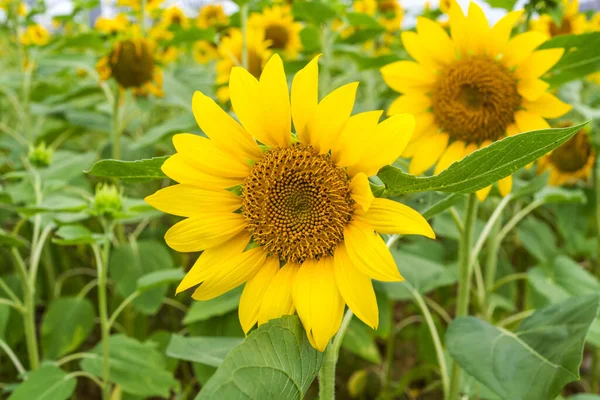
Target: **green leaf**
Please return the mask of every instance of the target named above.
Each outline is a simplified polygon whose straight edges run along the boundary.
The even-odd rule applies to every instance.
[[[53,242],[60,245],[67,245],[90,244],[96,243],[104,238],[104,235],[93,233],[82,225],[76,224],[72,225],[62,225],[54,234],[58,237],[53,239]]]
[[[312,52],[312,53],[320,51],[321,45],[319,33],[318,29],[312,26],[307,26],[300,31],[300,37],[302,44],[303,48],[308,52]],[[303,64],[306,65],[305,61]]]
[[[465,371],[505,400],[535,400],[556,398],[565,384],[579,379],[579,367],[581,363],[585,338],[598,312],[599,297],[595,295],[577,297],[536,311],[533,315],[523,321],[520,327],[514,333],[494,326],[475,317],[460,317],[453,321],[449,327],[446,335],[447,347],[452,357]]]
[[[48,364],[42,366],[38,369],[29,373],[26,380],[17,387],[8,399],[11,400],[65,400],[71,397],[75,389],[77,383],[75,378],[69,375],[54,365]]]
[[[549,204],[553,203],[560,204],[568,203],[581,204],[585,204],[587,201],[585,194],[582,190],[578,189],[568,189],[557,187],[550,186],[543,189],[534,196],[535,200],[541,201],[545,204]]]
[[[68,182],[74,178],[82,176],[85,168],[87,168],[93,163],[96,158],[95,153],[85,153],[81,154],[68,151],[58,151],[54,154],[52,163],[48,168],[40,170],[40,175],[43,182],[47,180],[59,180],[64,183]]]
[[[369,15],[364,13],[350,12],[346,16],[350,24],[357,27],[379,27],[381,26],[376,19]]]
[[[352,44],[356,44],[363,43],[367,41],[375,38],[381,35],[385,30],[385,28],[381,26],[377,27],[372,27],[362,28],[354,32],[347,37],[338,39],[339,43]],[[361,69],[366,69],[365,67]]]
[[[182,269],[169,269],[165,270],[161,270],[157,271],[144,275],[138,279],[137,284],[137,290],[144,291],[152,289],[159,286],[166,285],[181,281],[185,275]]]
[[[0,228],[0,246],[13,247],[24,247],[28,245],[27,241],[23,238],[17,235],[11,234],[5,231]]]
[[[204,321],[215,316],[218,316],[226,314],[233,310],[237,310],[242,290],[241,286],[209,301],[195,301],[190,308],[183,321],[185,325],[200,321]]]
[[[109,381],[120,386],[124,392],[143,397],[151,397],[155,396],[168,397],[171,389],[178,383],[166,369],[166,361],[163,355],[157,351],[153,343],[143,343],[123,335],[114,335],[109,338],[109,358],[110,370]],[[90,351],[95,355],[95,358],[87,358],[81,361],[81,368],[88,373],[101,377],[103,364],[102,353],[102,343],[100,343]]]
[[[321,25],[332,19],[336,16],[336,11],[325,3],[318,1],[298,1],[292,3],[292,12],[298,19],[302,19],[315,25]]]
[[[145,132],[141,139],[137,141],[130,146],[130,150],[137,150],[154,144],[169,134],[188,132],[197,129],[197,124],[192,115],[185,113],[185,114],[178,116],[152,128]]]
[[[382,167],[378,175],[386,187],[383,196],[390,197],[412,192],[435,191],[465,193],[471,193],[486,187],[511,174],[564,143],[578,132],[586,123],[571,127],[556,129],[548,129],[529,132],[504,138],[484,148],[474,152],[460,161],[453,164],[446,170],[437,175],[429,177],[418,177],[404,173],[398,168],[391,166]]]
[[[78,348],[87,338],[94,326],[95,313],[93,304],[87,298],[71,297],[64,297],[53,301],[44,316],[41,328],[42,346],[44,353],[44,358],[53,360],[72,352]]]
[[[343,338],[342,347],[360,357],[372,363],[377,364],[381,364],[381,357],[375,341],[375,331],[355,317],[353,317]]]
[[[459,194],[456,193],[449,195],[436,203],[432,205],[425,210],[421,213],[424,218],[428,219],[442,212],[458,203],[463,197]]]
[[[540,47],[540,49],[557,48],[565,48],[565,53],[561,60],[550,70],[549,75],[545,80],[553,86],[557,86],[573,80],[580,79],[594,72],[600,71],[600,55],[597,50],[600,45],[600,32],[591,32],[578,35],[559,35],[544,43]]]
[[[243,338],[215,337],[186,337],[179,335],[173,334],[170,341],[166,352],[168,356],[183,360],[195,362],[214,367],[219,367],[231,350],[243,342]]]
[[[551,260],[556,256],[558,251],[557,238],[554,232],[546,223],[534,218],[529,218],[522,222],[521,222],[517,230],[519,240],[525,249],[540,262],[547,262]]]
[[[509,11],[513,10],[514,7],[517,1],[518,0],[483,0],[487,3],[492,7],[495,8],[502,8]]]
[[[310,345],[303,327],[296,316],[288,316],[266,323],[251,333],[242,344],[232,350],[212,377],[203,388],[195,400],[220,399],[250,399],[265,400],[269,399],[286,400],[297,400],[302,398],[313,381],[321,366],[324,356]]]
[[[119,179],[128,182],[141,182],[156,179],[163,179],[167,176],[161,170],[162,165],[170,156],[162,156],[149,159],[145,159],[134,161],[122,161],[109,159],[96,162],[91,169],[85,172],[94,176]]]

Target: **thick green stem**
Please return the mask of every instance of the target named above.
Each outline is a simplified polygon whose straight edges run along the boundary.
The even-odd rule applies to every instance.
[[[494,223],[490,232],[487,242],[487,254],[485,268],[485,278],[484,276],[486,292],[487,290],[488,294],[495,283],[497,266],[499,245],[497,238],[501,226],[499,218]]]
[[[248,68],[248,48],[247,27],[248,13],[249,3],[245,2],[240,8],[240,22],[242,33],[242,60],[241,60],[243,68],[247,70]]]
[[[113,114],[112,129],[113,133],[112,144],[112,158],[118,160],[121,158],[121,108],[123,100],[124,100],[121,95],[121,89],[118,87],[116,96],[114,96],[113,109]]]
[[[325,358],[319,374],[319,400],[335,400],[335,374],[336,366],[339,354],[339,350],[341,346],[344,334],[348,327],[353,315],[352,311],[348,308],[345,314],[339,330],[332,342],[328,347],[325,354]]]
[[[468,196],[466,213],[464,223],[464,229],[461,236],[459,246],[459,266],[458,295],[456,311],[456,317],[466,316],[468,314],[470,295],[471,278],[472,266],[470,254],[472,245],[472,235],[477,213],[478,201],[474,192]],[[457,400],[460,391],[461,371],[456,361],[453,365],[450,384],[449,395],[449,400]]]

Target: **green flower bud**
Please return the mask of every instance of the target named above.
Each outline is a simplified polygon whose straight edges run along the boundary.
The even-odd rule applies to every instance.
[[[46,167],[50,165],[52,161],[53,154],[53,150],[46,146],[45,142],[40,142],[36,147],[30,146],[28,158],[32,165],[39,167]]]
[[[116,186],[109,184],[101,184],[97,184],[95,196],[93,203],[93,208],[97,215],[109,217],[114,217],[122,211],[122,198]]]

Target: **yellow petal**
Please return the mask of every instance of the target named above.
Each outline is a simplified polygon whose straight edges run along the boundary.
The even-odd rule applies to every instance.
[[[339,138],[342,130],[351,115],[354,104],[358,83],[354,82],[343,86],[335,90],[326,96],[318,105],[313,116],[309,120],[307,126],[307,134],[310,144],[321,153],[326,153],[337,144]]]
[[[417,140],[426,136],[430,133],[436,133],[438,130],[433,113],[425,112],[426,113],[415,114],[415,129],[413,134],[411,138],[411,142],[417,141]]]
[[[572,109],[572,106],[563,102],[553,95],[549,93],[543,93],[535,102],[523,101],[522,105],[527,110],[538,114],[544,118],[557,118],[562,116]]]
[[[403,280],[397,268],[394,260],[390,252],[382,238],[376,233],[373,227],[366,223],[355,219],[348,224],[344,231],[344,240],[347,251],[352,264],[362,272],[372,278],[382,281],[399,281]]]
[[[409,168],[409,174],[419,175],[426,171],[437,162],[447,147],[449,139],[448,134],[436,134],[419,141],[419,148],[411,160]]]
[[[484,202],[489,194],[491,190],[492,186],[491,185],[487,187],[476,192],[476,195],[478,199],[480,202]]]
[[[206,249],[198,258],[192,267],[187,273],[176,289],[177,294],[194,286],[198,285],[207,279],[212,277],[221,270],[224,263],[241,255],[248,244],[250,240],[250,235],[245,232],[242,232],[229,240],[217,246]]]
[[[490,39],[486,53],[494,57],[503,52],[506,48],[513,28],[516,23],[524,12],[524,10],[519,10],[515,11],[512,11],[508,13],[503,17],[491,28],[490,35]]]
[[[455,3],[448,11],[450,26],[451,36],[454,43],[459,54],[464,55],[468,52],[469,41],[468,22],[462,11],[461,7]]]
[[[358,205],[360,205],[365,211],[368,210],[374,198],[370,186],[368,178],[364,173],[357,173],[352,179],[350,186],[351,195]]]
[[[504,50],[502,57],[502,62],[508,67],[512,67],[519,64],[524,60],[540,45],[548,39],[548,36],[539,32],[526,32],[513,37],[515,38],[510,39]]]
[[[539,114],[533,112],[521,110],[515,113],[515,121],[517,126],[521,132],[526,132],[543,129],[548,129],[550,127],[546,120],[542,118]]]
[[[293,299],[296,310],[310,338],[311,335],[316,348],[323,353],[331,339],[339,329],[343,317],[344,303],[335,282],[333,261],[333,257],[324,257],[319,260],[307,260],[301,265],[296,276],[293,289]]]
[[[228,152],[233,152],[245,159],[257,159],[262,155],[261,151],[257,144],[250,134],[243,129],[231,116],[224,111],[210,98],[198,91],[193,94],[192,104],[192,108],[195,119],[201,129],[214,143],[218,147],[222,150]]]
[[[146,197],[145,201],[156,209],[169,214],[186,217],[199,216],[203,214],[214,212],[232,212],[240,208],[242,204],[241,198],[226,190],[208,190],[188,185],[174,185],[162,189],[151,195]]]
[[[194,252],[204,250],[222,243],[234,236],[243,230],[246,222],[244,215],[231,213],[217,212],[188,218],[172,226],[165,234],[165,239],[168,245],[173,249],[180,252]]]
[[[316,110],[318,102],[318,64],[319,56],[316,56],[302,69],[296,74],[292,82],[291,97],[291,109],[294,126],[296,132],[301,141],[305,143],[309,142],[305,131],[306,125]]]
[[[486,17],[482,9],[475,2],[471,2],[469,6],[467,21],[467,31],[469,32],[468,37],[470,49],[474,54],[480,54],[484,53],[489,43],[490,35],[490,28]]]
[[[406,31],[401,34],[402,42],[406,50],[412,58],[416,60],[420,64],[429,69],[435,72],[440,66],[431,56],[428,52],[426,48],[424,48],[423,43],[420,37],[417,33],[413,32]]]
[[[498,186],[501,196],[504,197],[508,195],[511,192],[512,188],[512,175],[510,175],[498,181]]]
[[[354,266],[350,260],[344,243],[340,243],[336,247],[334,259],[334,271],[336,284],[344,301],[357,317],[373,329],[377,329],[379,321],[378,307],[375,292],[370,278]]]
[[[564,52],[564,48],[555,48],[549,49],[535,51],[518,65],[515,71],[516,76],[520,79],[528,79],[540,77],[542,75],[555,65],[560,59]]]
[[[465,157],[466,149],[466,144],[462,141],[457,140],[450,144],[440,158],[436,165],[434,171],[435,176],[446,169],[452,164],[460,160]]]
[[[431,58],[433,58],[437,63],[445,65],[451,63],[455,58],[455,50],[454,45],[445,30],[441,27],[439,23],[428,18],[422,17],[417,17],[417,31],[422,44],[424,45]],[[431,78],[435,79],[435,75]]]
[[[251,167],[242,159],[217,147],[210,139],[191,134],[178,134],[173,136],[173,143],[178,153],[203,172],[207,174],[231,178],[242,178],[247,176]]]
[[[298,264],[288,263],[278,270],[271,280],[264,294],[263,299],[258,316],[258,324],[260,325],[265,323],[272,319],[277,319],[284,315],[289,315],[293,314],[295,309],[292,297],[292,293],[294,285],[294,281],[299,268]]]
[[[523,98],[529,101],[536,101],[546,90],[549,86],[549,84],[537,78],[531,79],[525,79],[519,81],[517,86],[518,92]]]
[[[249,280],[244,287],[240,300],[238,313],[242,329],[247,334],[250,329],[257,323],[259,311],[263,300],[264,295],[272,279],[280,268],[278,257],[268,257],[264,264],[254,277]]]
[[[199,169],[196,165],[189,161],[180,154],[176,153],[167,159],[163,164],[161,169],[168,177],[181,184],[191,185],[206,189],[224,189],[233,187],[243,183],[244,178],[227,178],[208,174]]]
[[[204,281],[194,292],[191,297],[196,300],[209,300],[217,297],[241,285],[257,274],[264,264],[266,259],[267,254],[262,247],[257,247],[246,251],[231,260],[225,260],[216,273],[212,276]]]
[[[260,101],[263,112],[263,121],[264,131],[272,141],[272,145],[276,145],[280,147],[289,147],[291,139],[291,121],[290,98],[287,82],[282,60],[278,54],[274,54],[269,60],[264,68],[259,81]]]
[[[359,219],[363,220],[373,227],[378,233],[395,234],[416,234],[435,239],[435,234],[427,221],[423,216],[413,209],[401,203],[387,199],[377,198],[372,201],[371,206],[366,212],[357,211],[356,214]]]
[[[387,114],[390,115],[406,113],[412,114],[416,114],[421,113],[425,111],[431,107],[431,97],[421,93],[414,93],[410,93],[399,97],[392,102],[389,107]]]
[[[506,131],[507,136],[511,136],[521,133],[519,129],[516,124],[515,125],[514,123],[507,126]]]
[[[341,132],[340,139],[332,150],[332,159],[337,165],[346,166],[353,164],[359,161],[361,157],[365,154],[365,150],[371,145],[372,134],[375,130],[383,111],[370,111],[356,114],[350,117]]]
[[[396,61],[381,68],[382,77],[388,86],[397,92],[404,93],[410,90],[430,88],[435,82],[436,78],[435,74],[418,63],[411,61]]]

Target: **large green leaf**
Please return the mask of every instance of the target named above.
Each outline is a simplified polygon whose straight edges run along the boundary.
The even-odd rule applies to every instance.
[[[292,12],[297,18],[302,19],[315,25],[320,25],[332,19],[336,16],[336,11],[327,4],[319,1],[300,1],[296,2],[293,2]]]
[[[242,338],[225,337],[186,337],[179,335],[173,334],[168,345],[166,352],[169,357],[195,362],[218,368],[223,362],[228,353],[234,348],[244,341]]]
[[[579,379],[579,372],[585,339],[592,323],[596,317],[600,300],[598,295],[571,298],[563,302],[538,310],[530,317],[524,320],[519,328],[514,333],[494,326],[475,317],[461,317],[453,321],[449,327],[446,335],[447,347],[452,357],[465,371],[505,400],[534,400],[555,398],[565,384]]]
[[[239,301],[241,296],[242,288],[239,287],[211,300],[203,301],[197,301],[192,304],[183,321],[183,323],[187,325],[195,322],[207,320],[215,316],[220,316],[228,313],[238,308]]]
[[[129,182],[140,182],[155,179],[162,179],[167,176],[161,171],[161,166],[170,156],[156,157],[150,159],[146,159],[133,161],[124,161],[108,159],[96,162],[89,170],[85,172],[91,175],[108,178],[114,178]]]
[[[18,386],[16,388],[9,398],[9,400],[65,400],[70,398],[76,386],[76,379],[63,371],[59,368],[51,364],[47,364],[34,371],[29,373],[26,380]]]
[[[321,366],[323,355],[310,345],[303,327],[296,316],[288,316],[270,322],[261,326],[249,335],[243,343],[231,351],[224,361],[196,398],[197,400],[220,399],[293,400],[301,399],[313,381]]]
[[[53,301],[50,306],[44,317],[41,329],[42,339],[42,346],[44,353],[44,357],[48,359],[56,359],[77,349],[86,339],[94,326],[94,322],[95,314],[93,305],[88,299],[75,297],[64,297]]]
[[[375,364],[381,364],[381,356],[375,342],[375,331],[357,318],[353,317],[343,338],[342,347],[360,357]]]
[[[141,138],[130,147],[133,149],[138,149],[153,145],[153,144],[170,134],[188,132],[197,129],[197,124],[192,115],[185,113],[185,114],[169,120],[148,130]]]
[[[597,49],[600,45],[600,32],[591,32],[578,35],[560,35],[553,38],[540,46],[541,49],[554,48],[560,47],[565,49],[565,54],[562,58],[550,71],[550,75],[545,80],[553,86],[557,86],[570,81],[582,78],[594,72],[600,71],[600,55]]]
[[[168,397],[170,390],[176,385],[176,381],[166,369],[166,358],[156,350],[154,344],[146,343],[141,343],[134,339],[121,335],[116,335],[109,338],[109,347],[110,381],[120,386],[124,392],[139,396],[148,397],[157,396]],[[102,354],[102,345],[100,342],[92,351],[96,358],[86,358],[81,363],[81,369],[101,378],[103,365]]]
[[[405,173],[398,168],[391,166],[387,166],[381,169],[378,176],[385,185],[383,197],[390,197],[412,192],[433,191],[468,193],[484,188],[511,174],[564,143],[578,132],[586,123],[571,127],[556,129],[548,129],[529,132],[504,138],[484,148],[474,152],[460,161],[453,164],[447,169],[437,175],[429,177],[418,177]]]

